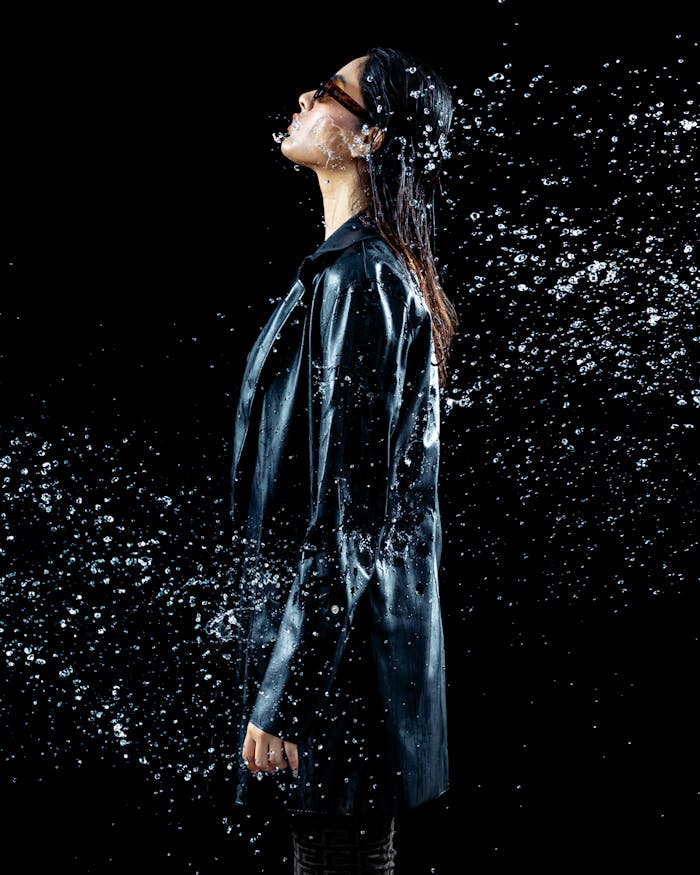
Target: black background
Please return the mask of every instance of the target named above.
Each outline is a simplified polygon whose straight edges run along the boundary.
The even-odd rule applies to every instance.
[[[466,99],[506,62],[520,82],[544,70],[558,85],[602,79],[601,62],[620,59],[616,82],[633,81],[635,68],[660,70],[680,54],[674,34],[693,35],[680,4],[551,4],[490,2],[450,12],[433,4],[382,26],[368,7],[306,9],[281,15],[269,9],[230,22],[201,12],[150,20],[122,15],[110,20],[42,21],[27,29],[7,64],[8,151],[4,165],[5,245],[2,329],[2,402],[8,437],[25,428],[67,447],[66,430],[88,426],[98,442],[136,434],[131,461],[171,493],[192,492],[191,512],[215,515],[211,533],[225,539],[228,456],[235,401],[247,351],[300,260],[323,239],[316,180],[284,163],[270,134],[286,128],[298,94],[373,45],[395,45],[430,60]],[[696,497],[693,431],[670,432],[670,422],[697,423],[697,414],[665,405],[656,396],[627,407],[614,401],[606,375],[570,385],[578,422],[602,439],[584,444],[576,461],[560,465],[559,429],[575,422],[552,414],[565,374],[544,366],[523,384],[515,367],[494,408],[479,400],[444,417],[442,499],[445,533],[442,587],[448,658],[452,785],[446,798],[399,819],[399,848],[404,872],[486,871],[526,863],[566,870],[582,860],[628,866],[635,860],[697,861],[698,794]],[[73,724],[50,718],[51,706],[10,673],[7,682],[4,783],[9,873],[68,863],[72,872],[109,872],[138,867],[165,872],[275,871],[288,850],[283,820],[266,827],[260,853],[220,826],[226,798],[214,805],[179,788],[165,805],[136,767],[89,745],[80,768],[68,753]],[[562,133],[546,127],[500,146],[524,164],[512,185],[479,140],[462,181],[456,212],[446,218],[440,249],[463,321],[456,353],[455,398],[480,375],[485,383],[513,323],[501,299],[475,290],[473,278],[486,263],[499,290],[507,287],[484,239],[466,240],[459,215],[498,202],[528,214],[519,186],[531,166],[572,166],[578,153]],[[555,195],[586,219],[605,195],[606,175],[593,156],[573,188]],[[645,446],[659,463],[644,481],[624,452],[616,456],[604,437],[617,430],[627,446]],[[534,440],[543,487],[524,477],[518,451],[526,434]],[[649,208],[631,198],[621,236],[647,227]],[[27,520],[26,548],[34,559],[50,551],[39,525]],[[698,85],[689,59],[670,85],[654,85],[656,95]],[[649,148],[647,155],[660,191],[675,179]],[[567,503],[585,511],[576,523],[552,526],[556,511]],[[564,90],[542,103],[544,113],[565,117]],[[103,476],[99,461],[82,455],[84,483]],[[692,193],[686,189],[687,208],[685,232],[698,236]],[[676,376],[683,385],[698,375],[691,352]],[[630,515],[622,526],[589,525],[617,511]],[[137,440],[158,450],[143,461]],[[590,118],[604,119],[606,109],[589,105]],[[490,462],[499,447],[506,456],[501,468]]]

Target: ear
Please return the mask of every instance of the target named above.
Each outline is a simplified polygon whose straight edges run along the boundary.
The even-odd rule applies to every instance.
[[[351,145],[350,150],[353,157],[366,157],[370,154],[378,150],[384,141],[385,132],[380,126],[371,126],[367,134],[356,138],[355,142]]]
[[[380,148],[384,141],[385,135],[385,130],[378,126],[374,126],[369,129],[368,140],[370,150],[373,154]]]

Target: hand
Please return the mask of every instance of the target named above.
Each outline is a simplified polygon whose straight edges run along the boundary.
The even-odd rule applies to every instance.
[[[248,723],[242,754],[245,765],[252,772],[273,772],[278,769],[282,770],[287,768],[287,763],[291,767],[293,774],[297,776],[299,763],[297,745],[291,742],[287,742],[280,738],[264,731],[251,723]]]

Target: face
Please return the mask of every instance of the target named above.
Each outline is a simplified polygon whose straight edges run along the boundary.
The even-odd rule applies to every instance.
[[[356,163],[358,158],[366,153],[368,148],[368,136],[362,132],[364,122],[343,105],[328,94],[323,94],[319,99],[314,99],[315,88],[299,96],[300,112],[294,114],[286,136],[281,145],[282,153],[290,160],[297,164],[324,171],[345,169]],[[355,59],[340,69],[332,80],[360,105],[364,106],[360,88],[360,79],[367,57],[363,56]]]

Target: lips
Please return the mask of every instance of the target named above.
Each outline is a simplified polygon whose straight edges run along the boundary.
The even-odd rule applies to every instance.
[[[290,124],[286,130],[292,132],[299,126],[298,117],[298,113],[293,113],[292,120]]]

